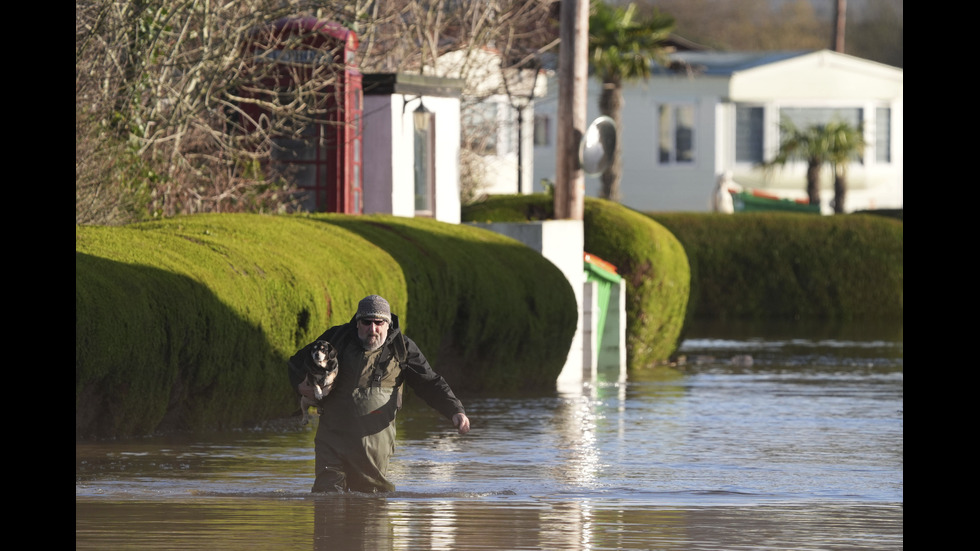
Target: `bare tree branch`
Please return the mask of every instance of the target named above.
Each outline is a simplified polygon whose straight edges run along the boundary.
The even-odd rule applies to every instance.
[[[310,17],[337,22],[357,32],[361,45],[355,60],[363,71],[422,72],[447,51],[497,49],[507,61],[526,57],[554,37],[545,40],[549,0],[244,0],[220,2],[209,0],[76,0],[76,223],[123,223],[157,216],[206,211],[265,210],[288,211],[296,207],[290,186],[262,169],[282,139],[305,139],[304,130],[312,121],[323,122],[341,65],[333,63],[302,64],[261,58],[261,51],[302,48],[301,37],[282,37],[271,32],[269,25],[283,17]]]

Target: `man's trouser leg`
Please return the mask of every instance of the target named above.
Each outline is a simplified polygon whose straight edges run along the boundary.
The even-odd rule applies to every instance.
[[[345,471],[342,462],[329,447],[322,445],[315,446],[315,481],[312,490],[314,492],[344,492],[347,488]]]

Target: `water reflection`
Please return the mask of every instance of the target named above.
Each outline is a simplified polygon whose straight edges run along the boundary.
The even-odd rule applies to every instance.
[[[399,491],[386,495],[311,495],[314,428],[294,424],[228,433],[76,444],[76,549],[373,549],[665,549],[808,548],[831,549],[902,549],[903,529],[903,358],[901,342],[875,336],[870,340],[821,336],[812,339],[789,335],[693,336],[682,351],[691,360],[685,365],[635,371],[628,381],[600,381],[574,393],[468,397],[466,402],[475,426],[471,434],[460,438],[446,422],[410,396],[398,423],[398,443],[390,474]],[[753,365],[735,365],[727,359],[740,354],[753,355]]]
[[[565,484],[584,489],[593,488],[598,484],[600,466],[600,452],[597,444],[595,399],[588,395],[569,395],[565,394],[560,400],[549,426],[555,433],[555,444],[558,451],[551,474],[556,483]]]
[[[901,549],[903,545],[902,507],[841,504],[673,507],[620,505],[584,500],[567,500],[543,503],[460,500],[396,500],[380,498],[347,497],[318,498],[314,506],[315,527],[313,548],[317,550],[355,549],[372,550],[380,549],[437,550],[484,549],[674,549],[679,550],[733,548]]]

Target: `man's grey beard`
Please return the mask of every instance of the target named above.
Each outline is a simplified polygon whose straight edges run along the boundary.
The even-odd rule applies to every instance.
[[[361,340],[363,348],[367,351],[372,351],[376,350],[382,346],[384,342],[379,339],[375,340],[376,344],[374,345],[371,344],[372,340],[376,338],[372,336]]]

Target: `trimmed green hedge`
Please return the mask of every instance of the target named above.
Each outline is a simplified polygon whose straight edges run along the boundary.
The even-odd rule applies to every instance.
[[[439,372],[451,382],[470,382],[473,389],[551,389],[564,365],[577,323],[577,307],[573,290],[559,269],[541,255],[514,239],[471,226],[448,224],[425,219],[325,216],[324,220],[356,233],[387,252],[404,271],[408,292],[408,310],[413,316],[406,323],[406,330],[427,354],[436,354],[439,360]]]
[[[867,214],[838,215],[817,217],[793,213],[742,213],[734,215],[678,213],[647,213],[649,217],[669,229],[683,244],[691,264],[692,286],[688,320],[791,320],[814,321],[901,320],[903,316],[903,222],[890,217]]]
[[[676,350],[686,329],[695,321],[735,320],[740,321],[900,321],[903,317],[903,224],[901,211],[829,216],[788,213],[743,213],[735,215],[708,213],[639,213],[618,204],[586,197],[584,212],[585,250],[613,263],[627,280],[627,339],[629,368],[642,367],[668,359]],[[540,194],[528,196],[496,196],[463,208],[464,221],[500,221],[545,220],[553,217],[553,197]]]
[[[286,380],[285,360],[330,325],[349,321],[361,297],[375,292],[389,299],[404,328],[458,391],[552,386],[571,344],[577,312],[573,292],[560,272],[547,260],[514,240],[473,227],[389,216],[270,216],[237,214],[192,216],[122,227],[76,226],[76,438],[131,436],[176,429],[235,428],[292,414],[299,408]]]
[[[404,328],[458,391],[551,388],[562,367],[575,330],[576,312],[574,293],[558,269],[534,251],[509,238],[471,226],[388,216],[306,215],[274,216],[233,214],[192,216],[123,227],[76,226],[76,438],[138,435],[173,429],[232,428],[290,415],[298,408],[283,369],[286,358],[329,326],[348,321],[361,297],[375,292],[388,297]],[[585,250],[615,264],[627,283],[627,365],[642,368],[670,358],[691,320],[901,320],[903,315],[903,223],[893,218],[861,214],[826,217],[780,213],[711,214],[691,213],[640,213],[607,201],[585,198]],[[494,197],[463,209],[463,221],[518,221],[552,219],[553,199],[545,195]]]
[[[613,264],[626,282],[627,346],[627,364],[629,368],[645,367],[669,359],[679,346],[690,292],[690,270],[687,257],[681,243],[663,226],[644,215],[613,202],[587,197],[584,203],[584,250]],[[473,222],[514,222],[553,219],[553,198],[544,194],[531,195],[495,196],[463,208],[462,220]]]

